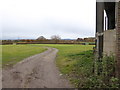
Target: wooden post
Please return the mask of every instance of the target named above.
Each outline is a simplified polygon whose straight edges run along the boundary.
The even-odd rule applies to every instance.
[[[103,38],[104,24],[104,2],[97,2],[96,5],[96,54],[97,58],[96,56],[97,60],[96,58],[97,61],[94,62],[101,62],[102,55],[103,51]],[[94,70],[99,74],[102,72],[102,68],[100,64],[97,69],[98,70]]]
[[[102,57],[103,49],[103,38],[104,24],[104,2],[97,2],[96,6],[97,4],[96,9],[96,31],[97,43],[97,47],[98,57],[101,58]]]

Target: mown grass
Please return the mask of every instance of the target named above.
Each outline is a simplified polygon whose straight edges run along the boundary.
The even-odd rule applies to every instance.
[[[71,71],[74,66],[73,66],[77,61],[78,60],[82,57],[78,55],[80,54],[80,53],[85,51],[92,50],[93,49],[93,45],[75,45],[77,44],[73,45],[61,44],[41,44],[38,46],[46,46],[50,47],[57,48],[59,51],[57,55],[57,59],[56,62],[57,66],[61,69],[60,70],[63,74],[67,74],[71,72]],[[71,57],[73,54],[74,58]]]
[[[2,45],[2,65],[3,67],[7,66],[11,66],[11,65],[15,64],[20,61],[27,57],[32,56],[32,55],[40,53],[46,50],[45,48],[38,46],[40,47],[28,45]]]

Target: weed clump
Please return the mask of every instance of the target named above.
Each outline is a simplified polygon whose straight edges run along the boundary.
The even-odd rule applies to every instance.
[[[103,62],[97,62],[95,63],[94,59],[94,55],[92,50],[88,50],[90,51],[85,51],[78,54],[69,55],[71,58],[77,61],[74,65],[74,69],[73,67],[71,74],[72,79],[71,77],[71,82],[74,83],[77,88],[118,88],[119,86],[118,80],[115,75],[115,59],[113,55],[108,56],[106,55],[100,60]],[[101,66],[102,70],[100,75],[94,73],[96,73],[95,70],[96,68],[97,70],[98,66]]]

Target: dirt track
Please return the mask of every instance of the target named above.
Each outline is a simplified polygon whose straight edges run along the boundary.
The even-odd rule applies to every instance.
[[[3,73],[3,84],[2,82],[3,88],[70,88],[71,86],[67,80],[62,76],[61,75],[57,68],[55,64],[56,52],[57,54],[58,50],[54,48],[48,48],[48,50],[40,54],[35,55],[25,59],[22,61],[18,63],[14,66],[11,68],[3,70],[2,75]]]

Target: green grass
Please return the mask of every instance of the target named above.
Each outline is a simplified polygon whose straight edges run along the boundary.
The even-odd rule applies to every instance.
[[[36,54],[40,53],[46,50],[45,48],[39,46],[38,48],[38,46],[26,45],[2,45],[2,65],[3,67],[7,65],[11,65],[15,64],[20,61],[23,60],[23,59],[33,55]]]
[[[87,87],[87,83],[86,79],[87,81],[93,73],[92,72],[93,68],[92,70],[93,65],[94,55],[92,50],[94,45],[79,45],[73,44],[75,45],[59,44],[41,44],[37,46],[45,46],[57,48],[59,51],[57,55],[57,58],[56,63],[58,67],[62,74],[66,75],[73,85],[74,84],[76,88],[80,87]]]
[[[89,51],[80,52],[82,53],[74,54],[70,55],[70,57],[74,60],[76,60],[76,64],[75,62],[73,69],[72,67],[72,73],[71,71],[72,77],[71,79],[70,79],[72,83],[74,83],[77,88],[80,88],[78,87],[83,88],[87,88],[88,84],[88,80],[93,74],[93,67],[94,59],[94,55],[92,50],[87,50]]]
[[[78,53],[79,55],[80,53],[85,51],[92,50],[93,46],[94,45],[75,45],[77,44],[73,45],[61,44],[41,44],[38,46],[45,46],[57,48],[59,51],[57,57],[56,63],[60,70],[63,74],[67,74],[71,72],[73,67],[74,67],[74,64],[77,63],[77,59],[78,61],[81,57],[82,56],[77,56]],[[70,55],[76,55],[75,57],[77,57],[75,59],[71,58]]]
[[[83,79],[88,76],[90,76],[88,75],[92,73],[91,72],[92,68],[91,68],[93,64],[93,54],[92,50],[94,45],[84,45],[68,44],[70,45],[66,44],[31,44],[27,45],[13,45],[15,46],[11,45],[3,46],[3,64],[6,64],[13,61],[16,62],[20,61],[25,54],[25,57],[27,57],[33,54],[42,52],[43,51],[45,50],[42,48],[41,47],[45,46],[50,47],[57,48],[59,51],[57,55],[57,57],[56,64],[61,72],[62,73],[67,76],[68,76],[69,80],[77,87],[78,87],[82,84],[84,85],[84,82],[82,82],[83,81],[87,79]],[[26,53],[28,54],[30,55],[26,55]],[[79,83],[81,82],[81,84]]]
[[[3,66],[5,66],[7,64],[14,64],[23,59],[30,56],[44,51],[46,49],[42,47],[44,46],[50,47],[57,48],[59,51],[57,55],[57,57],[56,64],[61,72],[62,73],[67,76],[70,81],[76,86],[74,87],[81,88],[107,88],[111,87],[114,88],[118,87],[119,84],[116,83],[118,79],[114,77],[110,77],[110,82],[109,84],[104,83],[104,79],[108,79],[107,75],[105,78],[102,74],[101,76],[97,76],[93,74],[93,68],[97,68],[92,66],[94,65],[94,57],[93,50],[92,50],[94,45],[85,45],[67,44],[31,44],[27,45],[3,45],[2,50],[3,48],[2,54],[3,60]],[[103,63],[98,63],[98,65],[101,64],[101,67],[104,66],[103,70],[104,70],[103,74],[106,74],[104,75],[111,73],[111,71],[113,68],[114,62],[113,64],[114,58],[112,57],[106,57],[101,60],[105,62]],[[109,71],[105,71],[107,66],[108,70]],[[107,64],[106,64],[106,60],[107,61]],[[108,66],[108,65],[106,65],[109,64],[109,67]],[[110,76],[109,74],[108,76]]]

